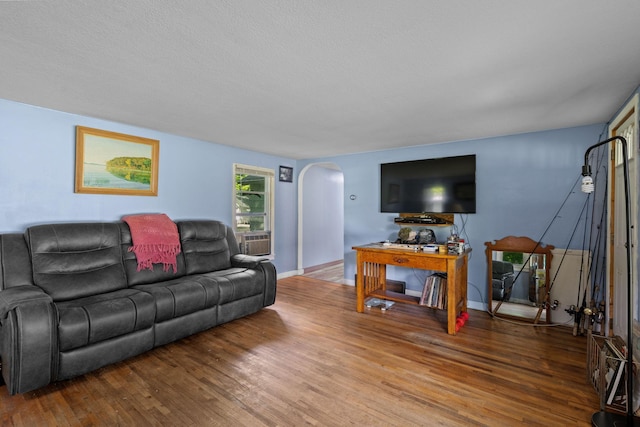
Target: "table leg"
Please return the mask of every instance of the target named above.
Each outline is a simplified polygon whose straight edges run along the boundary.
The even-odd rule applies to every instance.
[[[447,333],[455,336],[456,332],[455,328],[456,324],[457,309],[458,301],[458,278],[456,274],[456,263],[449,259],[447,262]]]
[[[356,308],[357,312],[361,313],[364,312],[364,266],[359,251],[356,256],[357,271],[356,288],[356,295],[357,301]]]

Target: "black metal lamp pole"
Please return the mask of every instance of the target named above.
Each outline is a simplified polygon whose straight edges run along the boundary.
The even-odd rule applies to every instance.
[[[631,213],[628,168],[627,145],[626,139],[620,136],[616,136],[600,142],[588,148],[585,153],[584,162],[582,169],[583,180],[582,181],[582,191],[587,192],[593,192],[593,181],[591,178],[591,172],[588,160],[590,152],[595,148],[614,141],[619,141],[622,146],[625,204],[626,226],[626,247],[627,269],[627,345],[626,378],[627,411],[625,415],[618,414],[607,412],[603,410],[593,414],[592,419],[592,425],[595,427],[610,426],[640,426],[640,422],[636,421],[633,412],[633,335],[633,309],[632,290],[631,255],[631,225],[630,221]]]

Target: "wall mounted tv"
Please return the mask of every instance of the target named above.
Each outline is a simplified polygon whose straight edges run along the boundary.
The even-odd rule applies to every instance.
[[[388,163],[380,164],[380,211],[390,213],[476,213],[476,155],[471,155],[460,156]]]

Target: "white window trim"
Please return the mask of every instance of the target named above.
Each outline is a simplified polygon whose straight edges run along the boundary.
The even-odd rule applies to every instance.
[[[242,233],[237,231],[236,226],[236,213],[235,209],[236,203],[236,192],[235,177],[238,173],[257,174],[266,176],[268,180],[269,192],[269,218],[268,223],[269,231],[271,236],[270,241],[270,254],[265,257],[271,259],[275,258],[275,243],[275,231],[274,227],[275,223],[275,170],[273,169],[236,163],[234,163],[232,170],[232,229],[238,238]]]

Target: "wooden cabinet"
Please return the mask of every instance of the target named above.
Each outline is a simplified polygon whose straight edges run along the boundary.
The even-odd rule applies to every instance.
[[[370,296],[392,301],[419,305],[420,298],[413,296],[391,292],[386,289],[386,266],[389,265],[443,272],[447,274],[447,330],[449,334],[455,335],[456,316],[462,312],[467,312],[467,270],[468,254],[472,249],[467,249],[464,253],[452,255],[417,251],[411,248],[404,249],[385,246],[377,243],[352,247],[356,252],[357,274],[356,286],[357,300],[357,312],[364,312],[364,299]]]

